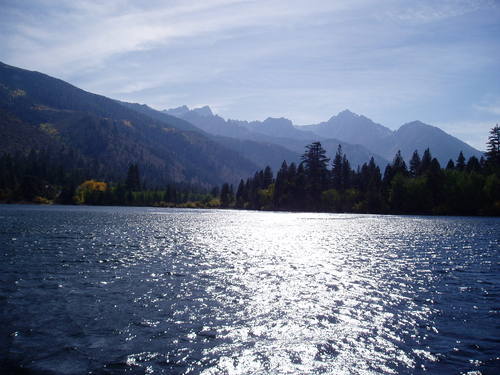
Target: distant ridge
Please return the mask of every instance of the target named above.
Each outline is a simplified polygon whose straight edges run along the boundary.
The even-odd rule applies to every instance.
[[[207,133],[223,136],[227,139],[249,140],[278,145],[296,154],[295,161],[301,161],[299,156],[303,153],[306,145],[315,141],[321,141],[327,150],[329,157],[333,157],[340,143],[354,168],[368,162],[372,156],[381,167],[385,166],[389,160],[368,149],[362,145],[354,145],[341,139],[319,135],[301,126],[296,126],[287,118],[273,118],[269,117],[263,121],[251,121],[227,120],[213,113],[208,107],[190,109],[186,106],[179,107],[162,111],[164,113],[177,116],[193,124]],[[249,159],[251,154],[246,154]]]
[[[420,121],[413,121],[403,125],[396,131],[387,137],[368,143],[368,148],[379,150],[384,155],[390,155],[400,150],[404,158],[408,160],[411,156],[414,150],[418,150],[421,156],[425,149],[429,148],[433,156],[437,158],[443,166],[450,159],[455,160],[461,151],[468,160],[471,156],[482,157],[483,153],[455,137],[434,126],[426,124]]]
[[[316,125],[308,125],[301,127],[324,137],[337,138],[353,144],[368,145],[370,141],[382,139],[392,134],[392,131],[388,128],[376,123],[364,116],[356,114],[348,110],[344,110],[335,116],[332,116],[328,121],[320,123]]]
[[[363,116],[346,109],[331,118],[327,121],[312,125],[295,125],[287,118],[268,118],[263,121],[251,121],[225,120],[221,117],[205,109],[203,117],[199,114],[201,109],[189,109],[186,105],[178,108],[165,111],[167,113],[177,113],[179,117],[191,122],[208,133],[217,134],[240,139],[261,139],[265,135],[268,141],[278,144],[300,153],[305,143],[317,140],[327,145],[334,143],[346,145],[345,149],[351,149],[351,157],[354,161],[353,165],[364,162],[368,154],[375,157],[381,167],[388,161],[392,160],[397,151],[401,151],[404,158],[408,161],[415,150],[422,154],[428,147],[441,164],[445,164],[450,159],[455,160],[461,151],[467,159],[472,156],[480,158],[483,153],[455,137],[434,126],[415,121],[402,125],[398,130],[394,131]],[[301,141],[297,146],[297,141]],[[355,144],[357,149],[353,148]]]

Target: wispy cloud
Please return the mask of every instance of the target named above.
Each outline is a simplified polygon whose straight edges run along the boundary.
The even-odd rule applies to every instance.
[[[474,105],[474,108],[478,110],[478,111],[490,113],[496,115],[500,115],[500,97],[494,98],[489,98],[482,100],[480,104],[478,104]]]
[[[69,71],[97,67],[112,56],[135,51],[142,51],[161,47],[190,38],[212,39],[216,36],[226,37],[225,33],[235,29],[264,27],[278,23],[292,22],[296,18],[308,17],[317,12],[324,12],[343,8],[324,2],[317,8],[302,6],[299,1],[289,3],[281,1],[260,2],[235,0],[212,0],[208,2],[184,1],[175,3],[162,3],[151,9],[140,9],[130,6],[129,1],[106,1],[102,7],[95,1],[81,2],[66,2],[64,7],[55,9],[49,13],[48,18],[24,17],[15,10],[10,12],[18,18],[23,18],[22,22],[5,22],[9,37],[4,42],[14,63],[26,62],[26,58],[35,61],[43,69]],[[41,7],[46,2],[40,1],[37,7]]]
[[[469,14],[481,9],[495,7],[495,0],[442,0],[437,2],[435,1],[431,2],[421,1],[408,4],[404,7],[396,9],[390,9],[381,14],[389,19],[395,20],[400,22],[414,24],[422,24],[431,23]]]
[[[25,2],[3,0],[0,6],[0,60],[26,68],[38,70],[67,80],[85,89],[121,99],[147,103],[159,108],[187,105],[210,104],[228,118],[257,119],[280,115],[287,116],[299,124],[320,121],[347,107],[393,128],[413,119],[445,124],[457,120],[474,123],[491,121],[498,116],[498,102],[480,100],[485,97],[500,98],[500,89],[494,78],[500,58],[499,26],[500,7],[497,1],[444,0],[439,2],[428,0],[403,4],[395,0],[312,0],[307,2],[296,0],[216,0],[206,1],[184,0],[135,2],[130,0],[86,1],[65,1],[36,0]]]

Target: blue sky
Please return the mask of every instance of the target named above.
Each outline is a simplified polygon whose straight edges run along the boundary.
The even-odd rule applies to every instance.
[[[6,63],[46,73],[65,80],[84,89],[118,99],[149,104],[158,110],[186,104],[191,107],[210,105],[215,112],[226,118],[253,120],[284,116],[299,124],[318,123],[347,108],[393,129],[416,119],[439,127],[483,150],[489,129],[500,121],[500,0],[456,0],[424,1],[365,0],[251,1],[234,0],[176,1],[74,1],[38,0],[34,1],[0,0],[0,60]]]

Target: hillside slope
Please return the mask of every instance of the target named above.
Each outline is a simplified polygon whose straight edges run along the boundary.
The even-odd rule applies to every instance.
[[[258,167],[238,153],[223,146],[208,137],[191,125],[174,118],[171,122],[156,119],[120,104],[111,99],[84,91],[65,82],[40,73],[21,69],[0,63],[0,108],[2,112],[1,131],[7,135],[0,140],[0,147],[11,152],[28,152],[27,147],[38,149],[63,147],[72,149],[86,158],[99,164],[117,178],[124,175],[129,163],[139,163],[148,183],[159,186],[169,181],[194,183],[205,185],[219,184],[225,181],[235,182],[240,178],[253,174]]]

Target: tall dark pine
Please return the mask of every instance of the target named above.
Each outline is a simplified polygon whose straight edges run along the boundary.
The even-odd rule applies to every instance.
[[[476,156],[471,156],[468,161],[466,165],[466,171],[469,172],[480,172],[481,170],[481,165],[479,161]]]
[[[401,154],[401,151],[398,150],[395,157],[394,157],[392,165],[394,170],[396,174],[401,173],[402,175],[406,175],[408,171],[407,168],[406,164]]]
[[[459,154],[459,155],[456,162],[456,169],[462,171],[464,170],[466,165],[465,162],[465,158],[462,151]]]
[[[496,169],[500,167],[500,127],[497,123],[497,125],[491,129],[487,144],[487,153],[486,151],[487,163]]]
[[[371,157],[369,163],[364,170],[364,177],[363,175],[364,183],[364,189],[363,189],[366,193],[366,209],[370,212],[379,212],[382,208],[383,204],[382,191],[381,192],[382,184],[382,178],[380,168],[376,165],[373,157]]]
[[[282,165],[276,176],[274,192],[273,199],[273,203],[274,207],[278,209],[282,206],[286,199],[285,195],[287,188],[289,184],[288,177],[288,166],[286,162],[287,161],[283,161]]]
[[[409,171],[411,176],[413,177],[417,176],[420,170],[421,166],[421,159],[419,155],[418,150],[415,150],[413,154],[409,164],[410,166]]]
[[[332,178],[332,185],[334,189],[341,189],[342,187],[342,179],[343,175],[342,170],[343,165],[342,148],[340,144],[339,145],[336,154],[332,162],[332,168],[331,172]]]
[[[273,173],[270,167],[268,166],[267,165],[263,172],[263,188],[268,188],[273,182]]]
[[[244,207],[245,197],[245,184],[243,180],[241,179],[237,189],[236,196],[236,206],[237,208],[241,208]]]
[[[291,163],[288,173],[291,180],[292,178],[294,182],[293,186],[292,195],[294,209],[302,210],[307,208],[307,204],[306,197],[309,188],[308,185],[307,175],[304,167],[304,163],[300,163],[298,167],[296,168],[294,163]]]
[[[347,189],[350,187],[352,170],[349,162],[346,155],[344,153],[342,161],[342,187],[343,189]]]
[[[422,175],[428,172],[431,167],[432,161],[432,156],[429,148],[427,148],[424,152],[424,153],[421,160],[420,167],[418,171],[417,175]]]
[[[306,151],[302,156],[302,161],[301,165],[303,165],[307,182],[307,191],[311,207],[315,208],[320,201],[321,192],[326,189],[328,182],[328,171],[327,167],[329,160],[326,156],[326,152],[319,141],[306,146]]]
[[[222,186],[220,196],[220,203],[222,207],[229,207],[233,200],[233,196],[232,187],[228,183],[224,183]]]

